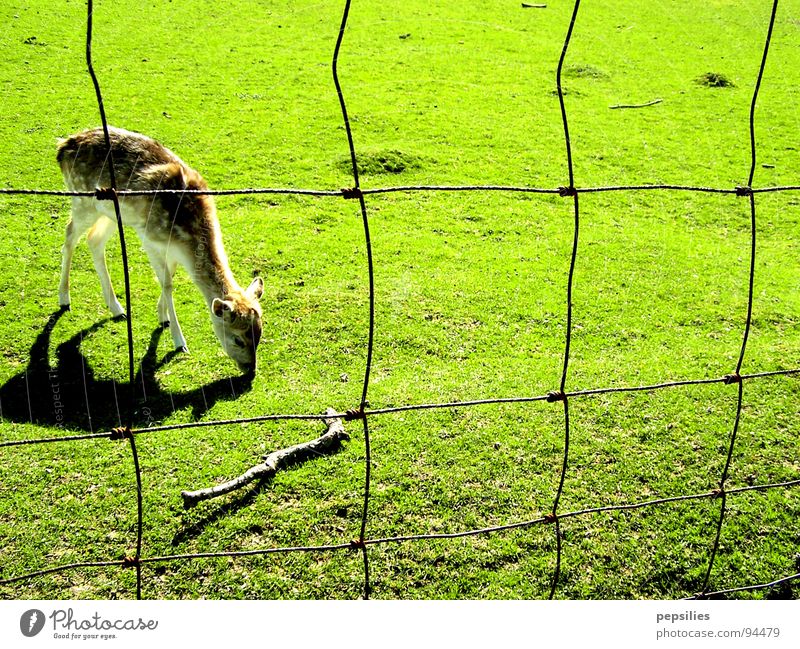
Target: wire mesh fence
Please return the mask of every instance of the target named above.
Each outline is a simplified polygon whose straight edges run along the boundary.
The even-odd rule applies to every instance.
[[[798,191],[800,185],[752,187],[757,162],[756,105],[769,52],[779,1],[773,1],[750,107],[749,124],[751,162],[746,186],[718,187],[665,184],[576,187],[567,105],[561,75],[581,10],[581,0],[575,0],[556,71],[556,84],[564,136],[567,176],[562,187],[535,187],[504,185],[420,185],[362,188],[359,176],[359,159],[344,92],[338,73],[339,55],[345,39],[352,0],[346,0],[331,63],[331,70],[348,144],[353,185],[344,189],[255,188],[226,190],[130,190],[118,188],[111,163],[111,185],[92,192],[25,189],[0,189],[0,195],[88,196],[113,203],[122,249],[126,313],[131,314],[131,283],[119,200],[126,197],[172,193],[218,195],[282,194],[357,201],[359,207],[366,250],[368,289],[368,322],[365,359],[360,401],[355,407],[338,412],[337,417],[361,423],[365,450],[363,494],[358,538],[334,544],[151,556],[145,552],[142,533],[146,515],[142,497],[142,474],[136,442],[145,434],[257,423],[269,421],[322,420],[331,414],[265,414],[242,418],[201,421],[136,428],[134,422],[136,373],[132,316],[127,319],[127,347],[130,394],[121,402],[126,407],[121,426],[105,432],[2,441],[0,448],[99,439],[122,440],[129,445],[136,482],[135,548],[125,559],[53,565],[45,569],[0,579],[0,585],[10,585],[54,573],[104,568],[135,571],[137,599],[143,597],[143,566],[150,564],[164,565],[204,558],[260,556],[274,554],[358,551],[363,563],[363,596],[369,598],[372,586],[370,548],[381,545],[469,537],[537,526],[552,526],[556,546],[548,597],[554,598],[562,581],[562,521],[603,512],[617,512],[664,506],[680,502],[708,500],[719,504],[701,589],[689,597],[706,598],[769,588],[800,578],[800,573],[783,576],[766,583],[745,584],[712,592],[710,585],[731,498],[748,492],[779,490],[800,486],[800,479],[732,488],[728,486],[730,467],[735,456],[746,383],[800,374],[800,368],[752,373],[743,372],[752,324],[757,245],[757,196],[765,193]],[[559,385],[551,391],[541,395],[410,404],[372,409],[369,401],[377,309],[375,285],[376,266],[373,251],[368,197],[381,194],[417,192],[504,192],[559,196],[570,202],[573,217],[569,270],[564,298],[566,323]],[[573,332],[573,296],[575,269],[581,254],[581,195],[594,193],[645,191],[721,193],[748,200],[750,213],[746,312],[737,362],[728,375],[641,385],[569,390],[571,347]],[[533,402],[559,404],[563,411],[563,451],[557,487],[548,513],[533,519],[448,533],[434,533],[375,538],[369,536],[371,471],[373,465],[370,423],[374,418],[397,413]],[[737,392],[732,424],[724,456],[724,467],[712,490],[622,504],[566,510],[561,505],[571,456],[570,404],[577,399],[612,393],[651,393],[662,390],[713,384],[732,386]],[[101,84],[92,65],[93,1],[87,0],[86,64],[95,92],[107,148],[112,149]]]

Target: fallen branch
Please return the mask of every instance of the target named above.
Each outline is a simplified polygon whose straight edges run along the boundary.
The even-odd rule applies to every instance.
[[[194,491],[181,491],[185,510],[194,507],[201,501],[221,496],[241,488],[254,481],[273,478],[278,471],[292,465],[300,464],[314,457],[336,452],[340,448],[342,440],[348,440],[349,436],[344,429],[341,419],[331,416],[337,413],[334,409],[328,408],[325,414],[330,416],[323,420],[326,426],[326,432],[316,439],[295,445],[288,448],[275,451],[264,456],[264,462],[252,467],[243,474],[229,481],[219,485]]]
[[[622,104],[609,106],[610,109],[637,108],[641,108],[654,105],[662,102],[662,99],[659,98],[645,103],[639,104]]]

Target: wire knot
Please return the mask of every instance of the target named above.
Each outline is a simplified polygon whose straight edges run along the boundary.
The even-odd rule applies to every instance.
[[[748,186],[737,186],[735,189],[736,195],[741,197],[746,196],[752,196],[753,192],[752,188]]]
[[[365,412],[361,406],[360,408],[356,409],[351,409],[347,410],[344,416],[345,421],[351,421],[363,419],[366,417]]]
[[[355,539],[350,541],[349,548],[351,550],[365,549],[367,544],[361,539]]]
[[[550,524],[555,523],[558,517],[555,513],[549,513],[544,516],[544,522],[548,524]]]
[[[140,559],[136,557],[125,556],[122,560],[122,567],[127,568],[135,567],[140,565]]]
[[[741,375],[738,372],[734,372],[725,376],[722,381],[727,385],[741,383],[742,379]]]
[[[720,498],[724,496],[725,492],[723,488],[719,488],[712,491],[712,498]]]
[[[94,195],[97,200],[114,200],[116,195],[116,190],[112,187],[105,188],[96,188]]]
[[[124,439],[128,439],[132,437],[132,432],[129,427],[125,426],[126,427],[119,427],[113,428],[110,435],[110,439],[113,441]]]
[[[564,186],[558,187],[558,192],[561,197],[573,196],[577,195],[577,189],[573,186],[568,187]]]
[[[363,195],[361,189],[358,187],[354,187],[350,188],[343,188],[340,190],[343,198],[348,199],[352,199],[361,198]]]
[[[566,400],[566,394],[561,390],[549,391],[546,398],[547,402],[552,403]]]

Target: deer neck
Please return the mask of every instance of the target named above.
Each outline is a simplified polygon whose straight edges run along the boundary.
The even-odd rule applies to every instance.
[[[227,256],[223,246],[219,227],[215,224],[208,228],[206,233],[195,240],[194,245],[194,252],[189,269],[190,276],[203,295],[209,308],[214,298],[220,298],[242,290],[234,278],[229,265]]]

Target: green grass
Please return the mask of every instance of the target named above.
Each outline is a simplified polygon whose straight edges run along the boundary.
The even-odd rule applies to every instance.
[[[572,201],[558,196],[476,192],[387,194],[367,197],[375,264],[376,331],[370,407],[544,394],[558,387],[563,360],[567,280],[573,232]],[[342,3],[238,3],[160,2],[100,2],[95,11],[94,57],[110,123],[157,137],[203,174],[213,188],[282,187],[335,189],[352,185],[347,143],[329,66],[342,12]],[[562,0],[532,12],[512,3],[386,3],[354,1],[339,65],[364,187],[425,184],[499,184],[553,187],[567,184],[566,154],[554,75],[573,4]],[[364,374],[368,319],[366,248],[357,201],[281,196],[219,197],[219,215],[232,268],[241,282],[258,272],[266,281],[259,373],[251,385],[242,381],[214,338],[201,297],[182,272],[177,276],[176,304],[192,353],[176,356],[156,329],[158,286],[132,232],[129,237],[136,362],[145,364],[134,417],[137,426],[358,407]],[[730,187],[746,183],[750,164],[748,116],[768,18],[768,2],[632,2],[583,2],[563,72],[577,186],[661,183]],[[581,194],[581,227],[573,297],[573,333],[568,390],[723,376],[736,368],[746,314],[750,215],[746,197],[681,192]],[[55,319],[61,244],[70,206],[63,198],[4,196],[0,258],[0,441],[105,431],[123,420],[128,377],[125,323],[109,321],[86,246],[75,253],[72,311]],[[179,493],[237,476],[269,451],[317,436],[318,423],[272,422],[137,435],[143,482],[145,556],[344,543],[359,536],[366,450],[360,424],[347,424],[352,439],[343,451],[280,474],[272,482],[184,512]],[[404,412],[371,419],[372,481],[367,533],[370,538],[460,531],[535,519],[551,510],[563,462],[564,426],[561,404],[535,403]],[[571,399],[571,446],[560,512],[705,492],[718,487],[733,426],[737,387],[713,385]],[[136,532],[135,480],[127,444],[100,440],[0,448],[0,579],[71,562],[115,560],[133,553]],[[5,28],[0,36],[0,187],[62,188],[54,157],[55,139],[99,123],[95,97],[84,63],[85,4],[36,2],[0,11]],[[563,519],[561,598],[678,598],[702,586],[720,502],[697,500]],[[373,598],[546,598],[556,558],[553,527],[537,526],[469,538],[377,545],[369,549]],[[363,588],[362,559],[356,552],[323,552],[146,564],[143,596],[150,598],[354,598]],[[758,234],[753,325],[743,369],[747,373],[800,367],[800,216],[797,193],[757,194]],[[730,496],[711,589],[765,582],[797,572],[800,494],[789,488]],[[800,388],[796,376],[747,382],[728,488],[798,479]],[[758,154],[754,186],[798,184],[799,2],[782,1],[756,115]],[[112,567],[66,571],[0,587],[3,598],[127,598],[136,595],[133,571]],[[118,294],[123,286],[118,243],[108,256]],[[793,587],[737,595],[758,598],[794,595]],[[58,382],[65,420],[55,420],[52,386]],[[727,88],[697,83],[708,73],[730,82]],[[642,109],[608,110],[611,105],[644,103],[664,100]]]

